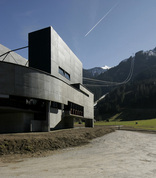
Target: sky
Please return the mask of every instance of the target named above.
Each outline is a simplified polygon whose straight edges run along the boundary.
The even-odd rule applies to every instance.
[[[83,64],[83,68],[87,69],[95,67],[102,67],[106,65],[110,67],[116,66],[123,60],[128,58],[141,50],[147,51],[156,47],[156,0],[0,0],[0,43],[10,49],[14,49],[29,45],[28,44],[28,33],[47,27],[52,26],[55,30],[65,42],[81,61]],[[28,49],[24,49],[17,52],[20,53],[19,54],[28,59]]]

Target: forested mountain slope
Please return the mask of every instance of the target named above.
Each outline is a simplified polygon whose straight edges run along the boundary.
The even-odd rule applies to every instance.
[[[95,118],[98,120],[107,120],[106,114],[110,114],[112,115],[118,113],[122,120],[129,120],[142,119],[156,117],[156,49],[144,52],[142,51],[137,52],[132,58],[132,56],[127,59],[122,61],[116,66],[101,74],[93,78],[96,80],[108,81],[100,83],[97,81],[93,81],[95,82],[84,80],[84,84],[91,84],[86,86],[95,94],[95,100],[106,93],[108,93],[105,98],[104,98],[97,103],[95,110]]]
[[[132,56],[127,59],[122,61],[116,66],[94,77],[88,77],[97,80],[106,81],[108,82],[104,82],[106,83],[94,81],[84,80],[84,85],[93,92],[95,96],[95,100],[96,100],[106,93],[110,92],[111,91],[115,88],[120,86],[121,84],[125,84],[129,82],[131,83],[132,82],[145,80],[154,79],[156,78],[156,48],[154,49],[146,52],[142,51],[137,52],[132,58]],[[114,84],[110,84],[110,82],[115,82]],[[87,77],[85,74],[84,72],[84,77]]]

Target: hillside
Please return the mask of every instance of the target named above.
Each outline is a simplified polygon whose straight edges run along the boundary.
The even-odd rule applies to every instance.
[[[92,78],[96,77],[102,73],[106,71],[107,70],[102,69],[104,68],[98,67],[94,67],[96,68],[88,69],[83,69],[83,76],[87,77],[88,78]]]
[[[96,77],[105,72],[109,69],[112,68],[105,65],[104,67],[96,67],[89,69],[83,69],[83,76],[88,78],[92,78]]]
[[[112,116],[117,114],[115,113],[120,113],[120,119],[123,120],[134,120],[155,118],[156,116],[156,100],[155,102],[156,94],[156,84],[155,80],[150,79],[152,80],[148,80],[140,81],[124,85],[121,86],[116,88],[108,94],[107,93],[106,97],[97,104],[95,114],[95,118],[98,120],[107,120],[107,115]]]
[[[132,56],[127,59],[122,61],[116,66],[101,74],[93,78],[96,80],[108,81],[109,82],[102,83],[94,81],[95,82],[84,80],[85,84],[90,84],[90,86],[86,86],[95,94],[95,100],[96,100],[106,93],[108,93],[105,98],[99,101],[95,109],[95,116],[96,120],[106,120],[110,117],[118,113],[121,120],[135,120],[136,118],[141,119],[147,119],[156,117],[156,100],[155,102],[156,94],[156,48],[147,52],[141,51],[137,52],[132,58]],[[109,83],[113,81],[115,83]],[[95,86],[100,85],[102,86]]]
[[[155,73],[156,74],[153,69],[155,69],[156,67],[156,53],[154,49],[152,54],[151,51],[146,52],[140,51],[135,54],[136,55],[132,57],[132,56],[127,59],[120,62],[116,67],[112,68],[106,72],[98,76],[97,79],[116,82],[122,82],[126,79],[129,74],[131,67],[132,61],[134,61],[133,73],[132,76],[131,81],[134,80],[142,80],[151,78],[155,78],[156,77]],[[151,70],[152,68],[152,72]]]
[[[136,53],[132,58],[132,56],[127,59],[122,61],[116,66],[95,77],[90,77],[97,80],[107,81],[104,83],[93,81],[84,80],[84,85],[85,85],[94,93],[95,97],[95,101],[99,99],[102,95],[111,91],[115,88],[121,84],[125,84],[129,82],[140,81],[144,80],[155,79],[156,77],[156,47],[155,49],[144,52],[145,51],[140,51]],[[110,84],[110,82],[116,82],[116,84]],[[88,77],[85,74],[84,72],[84,77]]]

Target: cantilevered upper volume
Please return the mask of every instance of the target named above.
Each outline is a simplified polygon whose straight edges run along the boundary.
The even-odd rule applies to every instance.
[[[56,32],[52,27],[50,27],[30,33],[29,34],[29,66],[32,67],[39,69],[66,81],[66,82],[70,84],[75,83],[81,83],[82,85],[82,64],[81,62],[76,56],[62,39]],[[64,79],[65,76],[67,80]]]

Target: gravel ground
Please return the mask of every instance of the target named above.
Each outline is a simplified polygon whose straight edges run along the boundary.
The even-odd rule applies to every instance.
[[[123,131],[117,130],[117,131],[103,136],[95,139],[87,145],[80,147],[70,148],[62,150],[56,151],[56,153],[50,156],[39,158],[24,158],[20,160],[15,161],[11,163],[0,163],[0,169],[1,177],[6,178],[22,177],[23,178],[37,178],[41,177],[52,178],[59,178],[64,177],[62,178],[86,177],[95,178],[93,177],[104,178],[154,178],[156,175],[156,134],[151,134],[128,131]]]

